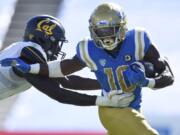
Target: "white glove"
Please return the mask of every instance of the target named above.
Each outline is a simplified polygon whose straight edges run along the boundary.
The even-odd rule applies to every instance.
[[[117,91],[113,92],[109,92],[111,93],[107,96],[101,97],[102,96],[97,97],[96,101],[96,105],[101,106],[117,107],[123,108],[124,107],[128,107],[130,103],[134,100],[134,95],[131,93],[126,94],[117,92]]]

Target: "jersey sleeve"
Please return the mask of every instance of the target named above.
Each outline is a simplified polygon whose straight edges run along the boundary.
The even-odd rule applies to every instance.
[[[89,50],[93,51],[92,50],[92,47],[90,50],[90,45],[91,47],[89,40],[87,39],[83,39],[85,40],[80,41],[77,46],[76,49],[77,53],[76,54],[79,59],[84,63],[86,63],[84,64],[92,70],[92,71],[96,71],[97,69],[97,67],[93,59],[92,58],[92,52],[91,54]]]
[[[40,63],[46,63],[46,60],[40,50],[37,49],[31,46],[27,46],[25,47],[21,50],[20,57],[22,59],[26,62],[31,64]]]
[[[22,50],[21,50],[19,58],[26,62],[27,63],[31,64],[40,63],[46,63],[46,60],[41,52],[41,51],[34,47],[30,46],[25,46],[27,47],[22,48]],[[14,67],[12,68],[14,72],[14,73],[20,77],[23,77],[23,73],[18,70]]]
[[[145,55],[146,53],[151,45],[152,45],[152,41],[150,35],[147,31],[144,31],[144,40],[145,46],[144,51]]]
[[[84,41],[81,41],[77,44],[76,49],[76,59],[77,57],[80,61],[86,65],[86,63],[83,59],[83,58],[82,54],[81,49],[83,45],[82,46],[83,42]]]
[[[141,28],[136,28],[135,31],[135,54],[136,60],[143,60],[144,57],[148,50],[152,44],[152,39],[151,41],[150,35],[145,29]]]

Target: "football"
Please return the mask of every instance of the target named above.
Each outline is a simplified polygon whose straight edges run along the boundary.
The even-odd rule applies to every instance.
[[[155,77],[156,71],[155,73],[154,65],[152,63],[144,61],[145,62],[140,62],[144,65],[146,77],[150,78]]]

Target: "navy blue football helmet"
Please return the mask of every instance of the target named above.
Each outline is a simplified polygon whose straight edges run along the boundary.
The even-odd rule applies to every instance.
[[[65,32],[64,28],[57,18],[53,17],[49,15],[39,15],[30,19],[27,23],[25,30],[24,37],[24,41],[31,41],[36,43],[40,45],[44,50],[46,52],[48,61],[55,60],[56,60],[59,54],[63,57],[60,58],[64,58],[65,54],[65,53],[61,51],[62,46],[64,42],[68,42],[67,41],[65,37]]]

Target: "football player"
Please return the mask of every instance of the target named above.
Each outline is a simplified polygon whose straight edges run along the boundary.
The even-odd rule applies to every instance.
[[[158,132],[148,124],[140,110],[142,101],[141,92],[142,87],[148,87],[154,89],[162,88],[171,85],[174,81],[174,77],[167,61],[161,58],[159,52],[150,38],[148,33],[144,29],[138,28],[127,30],[127,20],[125,14],[120,6],[112,3],[103,3],[98,6],[91,15],[89,21],[89,27],[91,38],[86,38],[80,41],[77,46],[77,54],[72,59],[68,59],[61,61],[56,61],[48,62],[48,65],[44,64],[35,64],[31,65],[21,62],[16,67],[26,73],[30,73],[50,77],[63,77],[86,67],[89,67],[95,74],[101,86],[103,96],[107,96],[112,91],[118,91],[125,94],[133,93],[135,95],[135,99],[125,108],[119,108],[99,107],[99,116],[102,123],[107,130],[109,135],[158,135]],[[145,72],[143,64],[145,61],[153,64],[155,73],[150,76],[145,75]]]
[[[14,43],[2,51],[0,53],[0,58],[1,62],[0,67],[0,100],[8,97],[15,94],[19,93],[28,89],[33,85],[38,88],[44,93],[60,102],[65,103],[84,106],[91,105],[110,106],[121,107],[128,106],[133,99],[134,98],[132,94],[127,96],[122,94],[120,95],[112,95],[111,94],[112,98],[93,96],[78,93],[67,90],[59,87],[59,84],[63,85],[69,88],[73,87],[75,89],[94,89],[91,84],[92,83],[99,89],[99,85],[97,81],[86,78],[82,78],[77,76],[70,76],[66,78],[58,78],[54,79],[46,78],[42,78],[37,75],[28,75],[24,76],[22,72],[15,67],[11,68],[6,66],[8,61],[3,61],[3,59],[7,59],[13,57],[18,59],[29,64],[38,63],[44,63],[45,65],[47,61],[57,60],[58,54],[61,54],[63,58],[65,54],[61,50],[63,43],[67,41],[65,37],[65,31],[61,23],[55,18],[51,16],[47,15],[40,15],[32,18],[28,21],[25,31],[24,36],[24,40],[19,42]],[[10,63],[11,66],[15,63]],[[83,83],[84,81],[90,83]],[[81,82],[79,84],[77,80]]]

